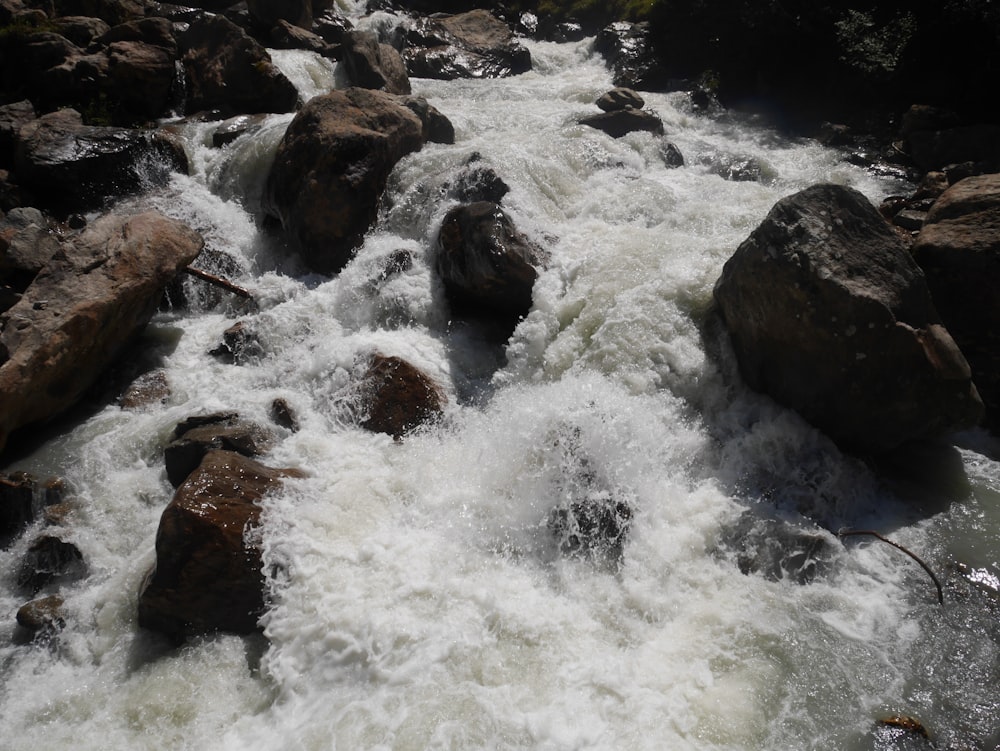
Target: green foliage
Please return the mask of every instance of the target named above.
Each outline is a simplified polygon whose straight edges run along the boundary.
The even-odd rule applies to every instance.
[[[916,27],[916,19],[911,12],[903,13],[880,25],[871,12],[847,9],[841,19],[835,22],[836,35],[841,51],[840,60],[863,73],[880,76],[887,76],[895,72],[905,48],[912,37]]]

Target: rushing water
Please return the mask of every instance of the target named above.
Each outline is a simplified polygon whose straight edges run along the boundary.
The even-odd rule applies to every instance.
[[[14,612],[24,601],[12,574],[36,529],[0,554],[0,748],[102,749],[866,749],[878,716],[916,715],[941,747],[992,749],[1000,742],[1000,603],[1000,466],[970,449],[961,453],[972,492],[942,486],[918,499],[890,486],[793,415],[734,382],[729,359],[709,356],[702,326],[722,264],[779,198],[820,180],[852,184],[874,201],[905,187],[846,164],[841,155],[807,141],[789,141],[753,124],[695,114],[682,94],[646,96],[688,164],[669,170],[657,138],[642,132],[616,140],[575,123],[611,85],[609,72],[584,44],[531,43],[534,71],[503,81],[413,82],[457,127],[454,146],[429,144],[397,166],[380,220],[351,264],[333,280],[303,273],[256,225],[254,214],[269,163],[290,116],[272,117],[262,130],[221,149],[208,148],[208,124],[185,130],[195,172],[148,202],[202,230],[210,246],[236,258],[226,272],[256,295],[257,310],[196,301],[192,310],[158,315],[145,336],[173,388],[166,405],[132,412],[111,405],[8,468],[67,477],[76,508],[62,531],[86,556],[89,576],[62,587],[69,625],[50,645],[13,644]],[[285,432],[265,463],[307,471],[264,502],[264,542],[272,605],[264,620],[266,637],[204,636],[177,648],[136,626],[137,589],[152,558],[156,523],[171,494],[161,454],[173,425],[190,414],[225,409],[267,423],[270,403],[281,396],[296,410],[302,430]],[[503,204],[518,226],[552,254],[534,289],[534,307],[501,353],[449,317],[431,262],[435,232],[452,202],[443,186],[475,152],[511,186]],[[445,421],[398,443],[355,427],[351,383],[373,351],[404,357],[431,374],[449,393]],[[553,508],[584,497],[610,497],[629,503],[634,516],[620,561],[562,554],[548,526]],[[242,365],[225,364],[207,354],[236,319],[248,321],[260,335],[264,355]],[[876,529],[920,554],[946,583],[943,607],[917,564],[889,546],[835,537],[841,526]],[[308,95],[334,85],[330,65],[301,53],[281,53],[277,59]],[[764,170],[761,181],[727,182],[712,169],[732,156],[756,158]],[[413,268],[383,281],[382,264],[398,248],[413,252]],[[810,539],[815,561],[787,558]]]

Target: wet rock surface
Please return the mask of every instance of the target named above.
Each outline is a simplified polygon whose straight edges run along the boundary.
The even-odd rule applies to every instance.
[[[190,634],[221,630],[249,634],[258,630],[258,620],[264,611],[264,579],[259,541],[255,531],[259,525],[262,498],[277,488],[283,478],[298,474],[292,471],[272,469],[233,452],[215,450],[208,453],[198,467],[179,488],[161,517],[156,540],[156,562],[144,581],[139,595],[138,614],[140,626],[165,633],[176,640]]]
[[[384,433],[398,439],[419,426],[441,418],[446,401],[443,391],[434,380],[410,363],[397,357],[378,354],[373,357],[359,385],[362,403],[362,415],[361,426],[370,431]]]

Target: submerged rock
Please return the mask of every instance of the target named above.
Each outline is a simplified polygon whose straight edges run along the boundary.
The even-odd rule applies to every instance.
[[[567,505],[556,507],[550,514],[547,525],[557,542],[563,554],[601,555],[614,562],[621,558],[632,519],[632,510],[627,502],[613,498],[610,493],[592,493],[589,497],[573,501]]]
[[[52,535],[44,535],[33,541],[21,562],[17,576],[17,584],[19,588],[33,595],[54,580],[65,580],[82,576],[86,569],[83,556],[77,546]]]
[[[748,385],[796,411],[835,440],[852,449],[878,453],[912,440],[933,438],[978,423],[983,409],[966,361],[935,312],[923,275],[902,243],[866,198],[855,190],[835,185],[817,185],[780,201],[725,265],[713,292],[734,348],[740,372]]]
[[[650,132],[656,135],[663,135],[664,127],[661,119],[654,113],[645,110],[629,109],[619,109],[588,116],[581,118],[579,123],[600,130],[614,138],[619,138],[631,132],[640,131]]]
[[[367,89],[351,88],[315,97],[307,103],[290,124],[278,148],[266,185],[264,201],[266,212],[280,220],[309,268],[325,273],[337,272],[348,263],[375,219],[390,171],[403,156],[421,148],[424,142],[424,125],[415,113],[390,94]]]
[[[986,407],[987,424],[994,430],[1000,423],[1000,302],[996,294],[1000,280],[1000,174],[964,178],[950,188],[931,206],[912,250],[914,258],[925,274],[935,305],[944,323],[968,360],[973,380]]]
[[[51,418],[73,405],[149,322],[168,283],[197,256],[203,245],[202,237],[186,226],[153,211],[129,217],[108,215],[96,220],[55,255],[27,289],[19,302],[0,317],[0,452],[14,429]]]
[[[264,577],[257,529],[261,511],[260,500],[286,477],[299,475],[295,471],[272,469],[233,452],[215,450],[208,453],[198,467],[178,489],[161,518],[156,537],[156,562],[142,584],[138,605],[139,625],[179,639],[188,634],[209,632],[219,630],[246,634],[258,630],[257,620],[264,612]]]

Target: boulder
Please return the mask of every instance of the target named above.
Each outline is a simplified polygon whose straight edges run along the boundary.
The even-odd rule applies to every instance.
[[[296,432],[300,429],[300,425],[294,410],[284,398],[277,398],[272,401],[270,413],[271,419],[278,425],[292,432]]]
[[[63,16],[51,20],[52,27],[62,36],[68,39],[81,49],[85,49],[110,30],[111,26],[101,19],[88,16]]]
[[[431,378],[414,366],[401,358],[376,354],[361,380],[362,412],[361,426],[369,431],[384,433],[398,439],[418,426],[440,418],[446,401],[443,391]]]
[[[509,191],[509,187],[499,176],[493,168],[483,163],[481,155],[477,152],[473,154],[451,182],[447,184],[447,196],[463,204],[475,203],[484,201],[499,204]]]
[[[175,428],[172,441],[165,447],[164,454],[167,476],[173,487],[177,487],[195,470],[210,451],[222,449],[248,457],[256,457],[270,449],[274,439],[267,430],[258,424],[240,419],[235,413],[214,413],[207,415],[200,415],[181,422]]]
[[[685,161],[683,155],[679,149],[674,143],[667,141],[662,141],[659,150],[660,155],[666,167],[671,168],[677,168],[685,165]]]
[[[339,271],[350,259],[374,220],[391,170],[402,157],[423,147],[423,125],[415,114],[391,95],[374,90],[351,88],[315,97],[307,103],[290,124],[279,146],[265,187],[264,206],[266,212],[280,220],[308,267],[327,274]]]
[[[596,104],[603,112],[611,112],[628,109],[641,110],[644,106],[645,102],[641,96],[632,89],[624,87],[617,87],[604,94],[596,100]]]
[[[473,10],[452,16],[418,19],[406,35],[402,55],[411,76],[449,80],[459,78],[500,78],[518,74],[531,70],[531,57],[527,49],[517,43],[510,28],[487,10]]]
[[[330,45],[339,45],[344,35],[354,27],[351,21],[339,13],[331,9],[327,9],[316,15],[313,27],[316,33]]]
[[[489,202],[478,202],[471,204],[458,206],[449,211],[443,220],[437,242],[436,270],[443,281],[447,298],[454,310],[474,316],[500,319],[512,327],[531,309],[533,285],[537,277],[536,267],[547,261],[544,252],[522,235],[499,205]]]
[[[382,90],[394,94],[411,94],[411,87],[404,63],[398,52],[393,47],[379,42],[378,37],[371,31],[350,31],[344,35],[342,42],[341,61],[352,85],[364,88]]]
[[[425,98],[417,96],[407,96],[400,99],[400,103],[407,107],[422,121],[422,134],[425,142],[444,144],[453,144],[455,140],[455,133],[454,126],[447,117],[427,102]]]
[[[863,194],[839,185],[816,185],[779,201],[726,264],[713,292],[723,320],[729,331],[739,370],[748,385],[793,409],[846,448],[869,453],[884,452],[911,440],[932,439],[978,423],[984,409],[972,381],[968,364],[938,317],[922,273],[900,240]]]
[[[1000,174],[991,174],[964,179],[949,188],[932,206],[912,249],[913,256],[925,274],[936,307],[942,319],[970,364],[973,379],[986,407],[987,424],[994,430],[1000,425],[1000,304],[995,293],[1000,280]]]
[[[622,21],[607,26],[596,35],[594,46],[595,50],[602,55],[613,72],[613,81],[616,86],[642,90],[657,90],[663,88],[668,81],[669,76],[661,64],[654,48],[651,30],[648,22],[633,23]]]
[[[59,110],[32,121],[19,129],[15,157],[16,170],[21,184],[46,198],[46,206],[56,211],[67,212],[97,208],[112,199],[140,191],[165,182],[172,171],[187,172],[187,161],[182,147],[162,133],[121,128],[83,125],[81,115],[73,110]]]
[[[115,113],[116,122],[128,122],[154,119],[166,115],[175,99],[176,65],[176,53],[167,48],[140,41],[116,41],[109,45],[108,52],[110,84],[116,104]]]
[[[23,292],[43,267],[60,248],[60,244],[48,221],[41,212],[33,208],[18,207],[10,210],[0,222],[0,280],[18,292]]]
[[[627,109],[620,109],[587,116],[580,119],[580,124],[600,130],[614,138],[618,138],[635,131],[644,131],[659,135],[664,134],[664,127],[660,118],[654,113],[645,110]]]
[[[311,0],[248,0],[247,5],[252,23],[259,28],[268,29],[274,26],[281,20],[306,30],[311,29],[313,21],[313,12]]]
[[[268,34],[269,47],[276,49],[297,49],[308,50],[326,57],[335,58],[339,57],[340,50],[329,43],[321,36],[294,25],[284,20],[279,20],[270,30]]]
[[[218,109],[225,115],[266,112],[286,112],[294,110],[298,102],[298,93],[294,86],[273,64],[266,50],[232,22],[221,16],[204,16],[193,22],[180,40],[183,51],[182,59],[187,80],[187,112]]]
[[[173,24],[165,18],[155,17],[149,17],[117,25],[109,29],[97,39],[101,45],[108,46],[120,42],[139,42],[161,48],[176,57],[178,50]]]
[[[273,469],[235,453],[215,450],[208,453],[198,467],[178,489],[161,517],[156,537],[156,560],[141,586],[138,605],[139,626],[165,633],[176,639],[192,634],[219,630],[241,633],[258,631],[258,620],[265,610],[264,577],[257,529],[261,510],[260,503],[265,494],[276,489],[283,478],[298,475],[295,471]]]
[[[57,12],[51,15],[68,16],[90,16],[98,18],[113,26],[143,18],[146,14],[145,4],[139,0],[56,0],[55,5]]]
[[[200,253],[204,241],[196,232],[179,222],[151,212],[130,216],[107,215],[93,222],[49,261],[25,292],[21,300],[0,318],[0,452],[14,429],[48,419],[72,406],[99,377],[116,356],[140,333],[155,312],[165,286]]]
[[[169,397],[171,393],[170,385],[164,370],[158,369],[143,374],[138,377],[127,387],[118,400],[118,404],[122,409],[135,410],[151,405],[164,403]]]
[[[211,354],[225,362],[238,365],[260,358],[265,354],[258,335],[254,329],[244,321],[240,321],[223,331],[223,341],[219,346],[210,351]]]

